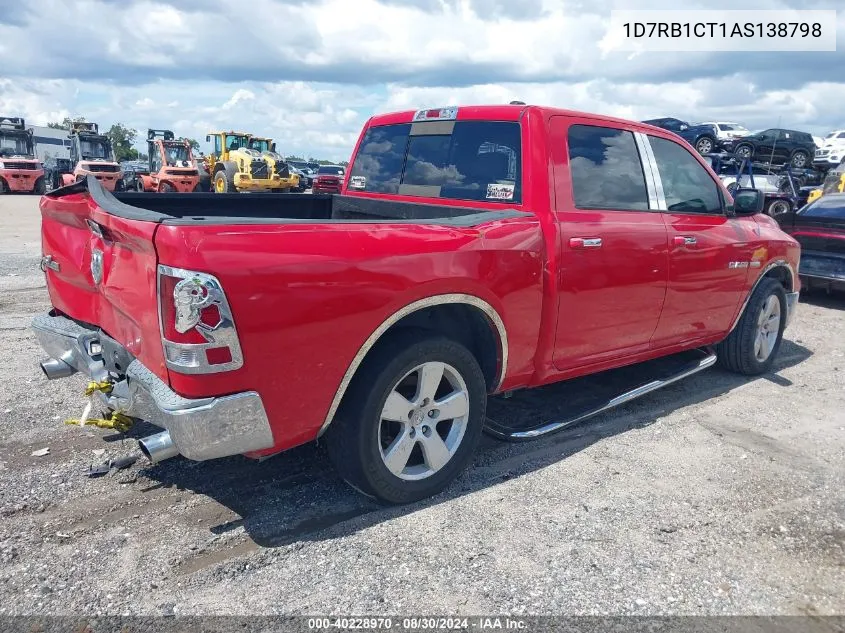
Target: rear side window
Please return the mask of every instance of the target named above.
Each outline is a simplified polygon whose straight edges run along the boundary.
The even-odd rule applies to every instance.
[[[573,125],[568,131],[569,161],[575,206],[580,209],[649,210],[648,198],[642,165],[633,134],[623,130],[593,126]]]
[[[515,122],[475,121],[458,121],[444,126],[443,122],[389,125],[369,128],[354,161],[350,175],[349,188],[353,190],[414,195],[462,200],[521,202],[521,137],[519,124]]]
[[[668,211],[679,213],[697,213],[722,214],[722,200],[719,188],[704,167],[683,147],[675,142],[652,136],[648,136],[652,148],[660,177]]]

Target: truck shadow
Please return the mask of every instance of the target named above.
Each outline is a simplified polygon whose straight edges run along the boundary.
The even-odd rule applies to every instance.
[[[845,310],[845,291],[838,291],[834,290],[827,292],[822,289],[815,288],[808,291],[801,290],[800,304],[808,304],[819,307],[831,309]]]
[[[717,369],[710,369],[548,437],[522,443],[507,443],[485,436],[471,466],[444,493],[418,503],[399,507],[385,507],[360,495],[338,478],[322,445],[312,444],[294,449],[258,463],[243,457],[226,458],[207,462],[193,462],[179,457],[145,468],[143,474],[157,483],[149,488],[174,487],[210,497],[239,517],[209,527],[212,534],[222,534],[242,527],[252,542],[234,549],[229,557],[221,551],[206,552],[207,562],[196,560],[187,563],[190,573],[260,547],[278,547],[305,540],[329,540],[362,530],[379,523],[495,485],[503,481],[537,470],[575,454],[603,439],[648,426],[675,410],[720,396],[753,380],[768,380],[779,386],[789,387],[793,384],[777,372],[801,363],[813,354],[807,348],[784,339],[774,370],[760,377],[748,378]],[[534,401],[548,403],[550,412],[558,406],[561,384],[538,389]]]

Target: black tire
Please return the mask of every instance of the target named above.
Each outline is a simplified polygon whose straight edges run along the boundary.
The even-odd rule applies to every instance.
[[[447,338],[427,336],[424,332],[414,332],[391,337],[379,344],[362,366],[352,383],[337,418],[328,429],[326,438],[329,455],[342,478],[355,489],[380,501],[391,504],[411,503],[438,493],[454,480],[469,462],[481,436],[487,403],[486,383],[480,365],[466,347]],[[438,470],[424,479],[416,480],[402,479],[388,469],[381,455],[381,413],[388,396],[397,384],[415,368],[426,362],[444,362],[460,375],[467,389],[469,408],[464,434],[451,458]]]
[[[0,177],[0,195],[7,193],[8,193],[8,188],[6,183],[4,179]]]
[[[790,162],[791,166],[797,169],[805,168],[809,159],[809,155],[805,152],[799,150],[794,153],[791,158]]]
[[[738,158],[742,159],[747,158],[749,159],[753,157],[754,150],[752,145],[746,144],[744,143],[737,146],[734,150],[734,155]]]
[[[213,185],[213,191],[220,193],[230,193],[237,192],[234,183],[235,169],[228,165],[224,165],[224,168],[217,171],[214,176]]]
[[[769,370],[780,348],[787,315],[786,293],[782,285],[775,279],[765,278],[759,284],[753,293],[737,325],[727,338],[717,345],[718,362],[723,367],[731,371],[746,375],[760,375]],[[780,304],[780,318],[776,340],[767,358],[760,362],[755,353],[755,343],[758,333],[758,321],[765,306],[771,296],[776,296]]]
[[[125,185],[122,179],[120,179],[115,182],[114,192],[118,193],[121,192],[125,191]]]
[[[160,193],[173,193],[174,189],[174,187],[169,183],[165,182],[161,182],[158,189]]]
[[[138,192],[145,192],[145,189],[143,179],[139,178],[137,178],[135,182],[135,190]]]
[[[778,199],[771,202],[768,206],[766,213],[773,217],[789,213],[792,209],[792,204],[787,200]]]
[[[193,189],[193,191],[194,193],[201,192],[203,191],[202,186],[202,185],[198,183]]]
[[[45,177],[39,177],[36,181],[33,191],[34,194],[39,196],[43,195],[47,192],[46,181]]]
[[[696,151],[701,155],[705,155],[709,154],[713,152],[716,146],[716,142],[714,138],[709,136],[703,136],[696,140],[695,147]]]

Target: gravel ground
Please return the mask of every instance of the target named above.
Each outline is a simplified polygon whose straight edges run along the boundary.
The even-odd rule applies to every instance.
[[[42,356],[27,325],[31,316],[49,307],[39,270],[39,219],[36,197],[8,196],[0,200],[0,358],[5,386],[0,393],[0,614],[278,614],[282,613],[461,614],[842,614],[845,608],[845,296],[815,295],[803,298],[774,373],[749,381],[714,368],[552,438],[516,445],[486,439],[472,467],[440,497],[408,507],[384,509],[368,502],[339,481],[320,446],[309,445],[259,463],[238,457],[195,464],[179,457],[153,467],[141,462],[97,479],[84,476],[89,465],[136,453],[133,437],[153,431],[147,424],[125,436],[109,431],[63,425],[65,417],[78,417],[84,405],[82,377],[47,383],[36,364]],[[543,394],[553,406],[555,390]]]

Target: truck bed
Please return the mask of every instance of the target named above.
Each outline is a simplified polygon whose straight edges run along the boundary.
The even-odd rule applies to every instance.
[[[411,203],[334,194],[270,193],[154,193],[125,192],[113,194],[104,189],[94,178],[49,192],[48,197],[59,197],[74,193],[88,192],[99,207],[110,214],[128,219],[167,224],[247,224],[377,222],[397,222],[450,224],[460,226],[471,226],[478,223],[527,214],[513,210],[486,211],[478,208],[426,203]]]

